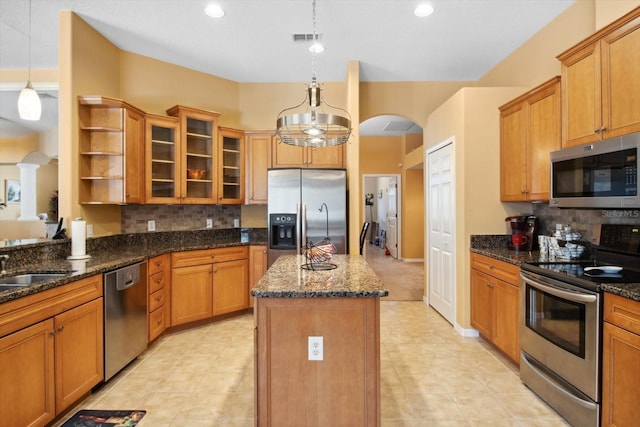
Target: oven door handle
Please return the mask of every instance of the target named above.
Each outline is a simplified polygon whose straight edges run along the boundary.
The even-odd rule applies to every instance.
[[[541,290],[557,297],[578,303],[591,303],[597,301],[597,296],[593,295],[581,294],[573,292],[563,290],[544,284],[539,281],[533,280],[521,273],[520,276],[524,282],[528,284],[537,289]]]

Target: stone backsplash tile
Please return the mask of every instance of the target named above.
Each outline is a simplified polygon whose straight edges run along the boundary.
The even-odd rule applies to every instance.
[[[563,224],[563,226],[571,226],[572,229],[582,234],[583,241],[597,244],[599,240],[600,224],[640,224],[640,210],[636,209],[568,209],[551,208],[548,204],[532,204],[533,210],[533,214],[537,216],[540,222],[540,234],[550,235],[555,229],[556,224]]]
[[[121,207],[121,233],[142,233],[147,232],[147,220],[155,220],[156,231],[179,231],[205,229],[207,217],[213,219],[213,229],[220,229],[233,228],[233,220],[241,218],[241,207],[234,205],[126,205]]]

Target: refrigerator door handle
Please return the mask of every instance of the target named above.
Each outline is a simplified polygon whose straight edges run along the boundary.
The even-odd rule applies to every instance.
[[[301,204],[297,202],[296,207],[296,227],[295,234],[297,255],[301,253]]]
[[[306,249],[307,241],[307,225],[306,204],[302,203],[302,216],[301,220],[302,234],[302,247]],[[300,251],[299,254],[301,253]]]

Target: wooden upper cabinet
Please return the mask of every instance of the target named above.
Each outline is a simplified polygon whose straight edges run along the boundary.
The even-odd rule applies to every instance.
[[[267,204],[267,172],[271,162],[271,148],[272,132],[267,131],[255,132],[245,131],[246,163],[246,188],[245,192],[246,196],[245,204]]]
[[[219,132],[218,155],[218,204],[243,204],[245,196],[245,147],[244,132],[240,130],[220,127]]]
[[[217,204],[217,194],[218,184],[217,180],[218,150],[218,123],[219,113],[183,106],[177,105],[166,111],[171,116],[179,117],[180,123],[180,152],[178,174],[181,183],[180,198],[180,203],[197,204]]]
[[[83,204],[110,204],[143,203],[144,199],[144,161],[144,140],[145,128],[143,112],[121,100],[99,96],[79,96],[79,134],[80,178],[79,201]]]
[[[330,147],[316,148],[292,146],[288,144],[282,143],[278,137],[274,137],[272,143],[272,159],[271,168],[303,168],[307,167],[312,168],[344,168],[345,150],[345,144]]]
[[[146,165],[145,169],[146,191],[146,203],[161,203],[165,204],[179,203],[181,183],[179,175],[180,147],[180,134],[179,119],[175,117],[147,114],[145,121],[146,126],[145,139],[145,155]]]
[[[640,105],[637,101],[640,97],[640,7],[636,9],[596,33],[592,36],[558,56],[561,62],[562,76],[562,146],[566,147],[588,143],[640,131]]]
[[[544,201],[550,198],[550,152],[561,149],[560,77],[555,77],[519,97],[500,107],[501,122],[501,201]]]

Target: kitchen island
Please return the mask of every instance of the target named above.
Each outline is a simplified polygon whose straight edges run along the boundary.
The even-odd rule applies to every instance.
[[[335,255],[331,261],[337,268],[326,271],[303,270],[304,256],[281,256],[250,292],[255,298],[254,309],[256,329],[256,422],[258,426],[276,425],[281,426],[379,426],[381,421],[380,402],[380,298],[389,295],[381,281],[361,256]]]

